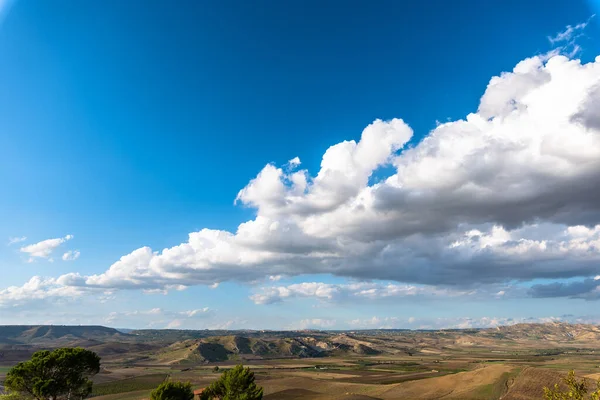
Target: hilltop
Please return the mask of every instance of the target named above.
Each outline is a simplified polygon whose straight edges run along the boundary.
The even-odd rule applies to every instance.
[[[560,322],[551,322],[542,324],[524,323],[484,330],[482,331],[490,335],[499,334],[512,339],[530,339],[559,342],[564,341],[600,341],[600,327],[595,325],[587,324],[571,324]]]
[[[38,345],[53,346],[77,342],[85,343],[86,341],[91,342],[96,341],[100,342],[105,341],[118,341],[132,339],[130,335],[120,332],[115,329],[101,326],[74,326],[52,325],[38,325],[34,326],[22,325],[5,325],[0,327],[0,344],[9,345]]]
[[[336,355],[376,355],[382,353],[369,346],[368,342],[358,340],[346,335],[338,335],[328,338],[317,338],[308,336],[300,337],[279,338],[265,337],[264,339],[234,335],[228,336],[218,336],[197,340],[188,340],[175,343],[161,351],[156,357],[157,361],[165,363],[183,363],[218,362],[242,358],[247,360],[269,358],[305,358],[324,357]]]

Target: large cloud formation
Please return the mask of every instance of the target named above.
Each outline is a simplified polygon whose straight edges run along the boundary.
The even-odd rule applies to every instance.
[[[367,280],[380,279],[415,284],[463,287],[544,278],[595,277],[600,271],[600,94],[600,57],[587,64],[558,55],[553,57],[537,56],[519,62],[512,71],[492,78],[482,96],[478,110],[461,120],[440,124],[414,147],[406,147],[414,132],[404,120],[375,121],[364,129],[359,141],[345,141],[327,148],[316,176],[303,169],[297,156],[282,168],[268,163],[238,194],[236,202],[256,210],[256,218],[239,225],[236,232],[204,229],[190,234],[187,242],[158,252],[144,246],[123,257],[103,273],[87,276],[68,274],[57,279],[58,284],[74,287],[157,290],[232,280],[251,281],[277,275],[291,276],[322,273]],[[281,296],[277,294],[256,302],[268,303]],[[591,291],[596,288],[588,279],[584,286]],[[534,295],[543,295],[544,289],[538,286]],[[392,175],[380,176],[392,167]]]

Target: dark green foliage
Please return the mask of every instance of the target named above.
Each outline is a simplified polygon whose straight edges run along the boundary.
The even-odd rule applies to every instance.
[[[89,378],[99,372],[100,366],[100,358],[96,353],[80,348],[62,348],[52,351],[37,351],[29,361],[19,363],[8,372],[4,384],[9,391],[39,400],[60,400],[65,399],[72,400],[85,399],[92,391],[92,382]]]
[[[170,381],[166,381],[159,385],[151,394],[151,400],[193,400],[194,396],[192,387],[191,383],[176,382]]]
[[[214,382],[208,387],[204,391],[201,396],[201,400],[261,400],[263,396],[263,389],[256,385],[254,374],[249,368],[244,368],[241,364],[232,369],[224,372],[218,380]]]
[[[216,365],[213,369],[213,372],[218,372],[219,371],[219,367],[217,366]]]

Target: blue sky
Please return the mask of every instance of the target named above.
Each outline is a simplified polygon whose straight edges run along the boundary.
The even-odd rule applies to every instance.
[[[0,0],[0,239],[0,323],[95,323],[124,327],[317,328],[479,326],[552,318],[598,320],[600,241],[600,211],[595,201],[600,118],[594,111],[600,98],[600,48],[597,1],[511,1],[411,2],[273,1],[179,2],[176,7],[166,1],[58,1],[49,3]]]

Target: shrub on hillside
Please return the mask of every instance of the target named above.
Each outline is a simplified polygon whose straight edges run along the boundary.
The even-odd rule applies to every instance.
[[[562,390],[559,384],[555,384],[553,388],[544,387],[544,398],[547,400],[584,400],[588,399],[593,400],[600,400],[600,379],[597,383],[596,391],[588,393],[589,390],[585,379],[578,381],[575,377],[574,371],[570,371],[566,378],[562,379],[566,387],[566,390]]]
[[[170,381],[166,381],[157,387],[151,394],[151,400],[193,400],[194,396],[192,387],[191,383],[176,382]]]
[[[219,379],[206,388],[201,395],[201,400],[261,400],[263,396],[263,388],[256,386],[254,374],[249,368],[244,368],[243,365],[238,365],[232,369],[224,372]]]

